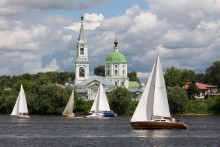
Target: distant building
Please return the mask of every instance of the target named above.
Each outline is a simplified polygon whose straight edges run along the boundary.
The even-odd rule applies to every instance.
[[[200,91],[195,97],[196,98],[203,98],[207,97],[208,98],[212,96],[218,95],[217,90],[218,90],[218,86],[216,86],[200,83],[195,83],[197,87]],[[187,82],[184,87],[187,91],[189,88],[189,84],[190,86],[191,82]]]
[[[102,83],[104,87],[107,94],[111,92],[114,88],[119,86],[127,88],[132,94],[134,99],[138,99],[143,92],[143,85],[141,85],[137,82],[133,81],[129,82],[129,78],[127,76],[127,67],[128,67],[126,58],[123,54],[119,52],[118,43],[117,39],[116,41],[115,39],[114,46],[114,51],[107,56],[105,62],[105,77],[102,77],[94,75],[90,76],[89,73],[89,69],[88,48],[88,44],[84,34],[84,30],[83,17],[81,17],[81,26],[79,34],[79,37],[77,41],[77,55],[75,63],[75,78],[74,85],[76,89],[76,90],[81,97],[85,99],[92,100],[95,98],[99,85],[99,83]]]

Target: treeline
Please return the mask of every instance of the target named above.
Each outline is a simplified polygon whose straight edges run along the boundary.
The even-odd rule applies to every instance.
[[[170,103],[170,109],[172,113],[197,113],[195,114],[202,113],[220,113],[220,96],[216,96],[211,99],[207,99],[197,100],[195,99],[195,95],[200,92],[200,91],[195,84],[197,82],[216,86],[220,87],[220,61],[215,61],[213,65],[207,68],[205,73],[195,73],[194,71],[185,69],[181,70],[174,67],[168,68],[167,69],[164,75],[166,83],[168,95],[169,105]],[[188,91],[187,91],[183,88],[184,86],[187,82],[191,82]],[[218,94],[220,92],[219,88],[218,90]]]
[[[27,73],[22,75],[14,76],[0,76],[0,113],[11,113],[12,110],[18,95],[20,89],[20,85],[22,84],[24,88],[30,113],[35,114],[60,114],[63,110],[68,100],[72,90],[72,88],[62,88],[59,84],[64,84],[67,82],[72,82],[73,79],[75,79],[75,74],[72,72],[48,72],[44,73],[40,73],[34,74],[32,75]]]
[[[198,82],[213,85],[220,87],[220,61],[215,61],[211,66],[206,69],[205,73],[195,73],[194,71],[185,69],[178,69],[174,67],[168,68],[167,69],[164,76],[165,76],[165,79],[167,87],[171,87],[178,86],[182,87],[184,86],[186,82]]]
[[[45,73],[29,74],[27,73],[22,75],[14,76],[0,76],[0,113],[11,113],[17,97],[20,87],[22,83],[25,91],[29,109],[31,114],[61,114],[66,104],[73,89],[73,87],[62,87],[66,83],[73,83],[75,76],[75,72],[47,72]],[[168,68],[165,73],[165,79],[167,86],[167,90],[170,109],[172,113],[220,113],[220,96],[217,96],[211,99],[195,100],[191,98],[196,94],[196,90],[191,88],[191,92],[187,93],[183,87],[186,82],[199,82],[214,85],[220,86],[220,61],[215,61],[212,66],[208,67],[205,73],[195,73],[195,71],[183,69],[185,70],[178,69],[174,67]],[[137,105],[138,101],[132,101],[132,96],[130,92],[125,88],[120,87],[113,90],[108,96],[109,102],[112,110],[113,110],[120,115],[131,115],[134,111]],[[93,101],[86,101],[80,98],[76,91],[75,96],[75,103],[74,112],[78,114],[83,114],[87,113],[90,109]],[[129,74],[129,78],[134,80],[139,81],[136,72],[132,72]],[[98,72],[102,71],[104,69],[102,68]]]

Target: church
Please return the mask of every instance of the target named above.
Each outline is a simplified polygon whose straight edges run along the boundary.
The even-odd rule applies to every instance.
[[[120,86],[126,88],[132,93],[133,99],[139,99],[143,91],[143,86],[138,83],[139,82],[133,81],[129,81],[129,79],[127,76],[128,71],[127,70],[128,67],[127,62],[128,64],[126,57],[119,51],[118,42],[119,41],[115,40],[113,50],[113,52],[109,54],[106,58],[105,63],[105,75],[104,77],[93,75],[89,75],[89,70],[88,45],[87,40],[84,33],[84,19],[85,18],[81,17],[81,25],[79,35],[77,42],[77,52],[75,64],[75,77],[74,86],[77,92],[83,99],[90,100],[94,100],[96,94],[98,90],[99,84],[100,83],[102,83],[105,90],[106,94],[110,93],[113,89]]]

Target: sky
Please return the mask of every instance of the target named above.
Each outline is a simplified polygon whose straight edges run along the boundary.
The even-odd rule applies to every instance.
[[[164,72],[168,67],[175,67],[179,69],[189,69],[199,73],[204,73],[206,69],[216,61],[220,61],[220,0],[208,0],[204,1],[198,0],[125,0],[47,0],[0,0],[0,75],[17,75],[27,73],[34,74],[39,72],[56,71],[75,71],[76,49],[76,45],[80,27],[80,17],[84,16],[85,35],[88,42],[90,73],[92,75],[95,67],[99,65],[104,65],[105,59],[113,50],[115,38],[118,40],[119,51],[125,55],[128,61],[128,71],[136,71],[141,79],[147,79],[151,70],[157,54],[161,55],[160,56]]]

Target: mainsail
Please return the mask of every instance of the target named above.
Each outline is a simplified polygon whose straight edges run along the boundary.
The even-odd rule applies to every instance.
[[[90,111],[98,112],[103,111],[110,111],[110,109],[107,97],[105,93],[104,89],[102,85],[102,83],[100,83],[98,91],[94,101],[92,107]]]
[[[170,114],[168,102],[167,95],[164,78],[162,68],[160,61],[159,55],[158,55],[153,66],[153,68],[150,75],[146,86],[140,100],[136,109],[132,117],[131,122],[140,121],[148,121],[152,119],[154,118],[152,117],[170,117]]]
[[[67,104],[62,114],[63,115],[72,115],[73,114],[74,100],[74,90],[73,90]]]
[[[24,90],[22,85],[21,83],[20,91],[18,95],[17,99],[12,112],[11,115],[17,115],[24,114],[24,113],[28,114],[28,111],[26,98]]]

